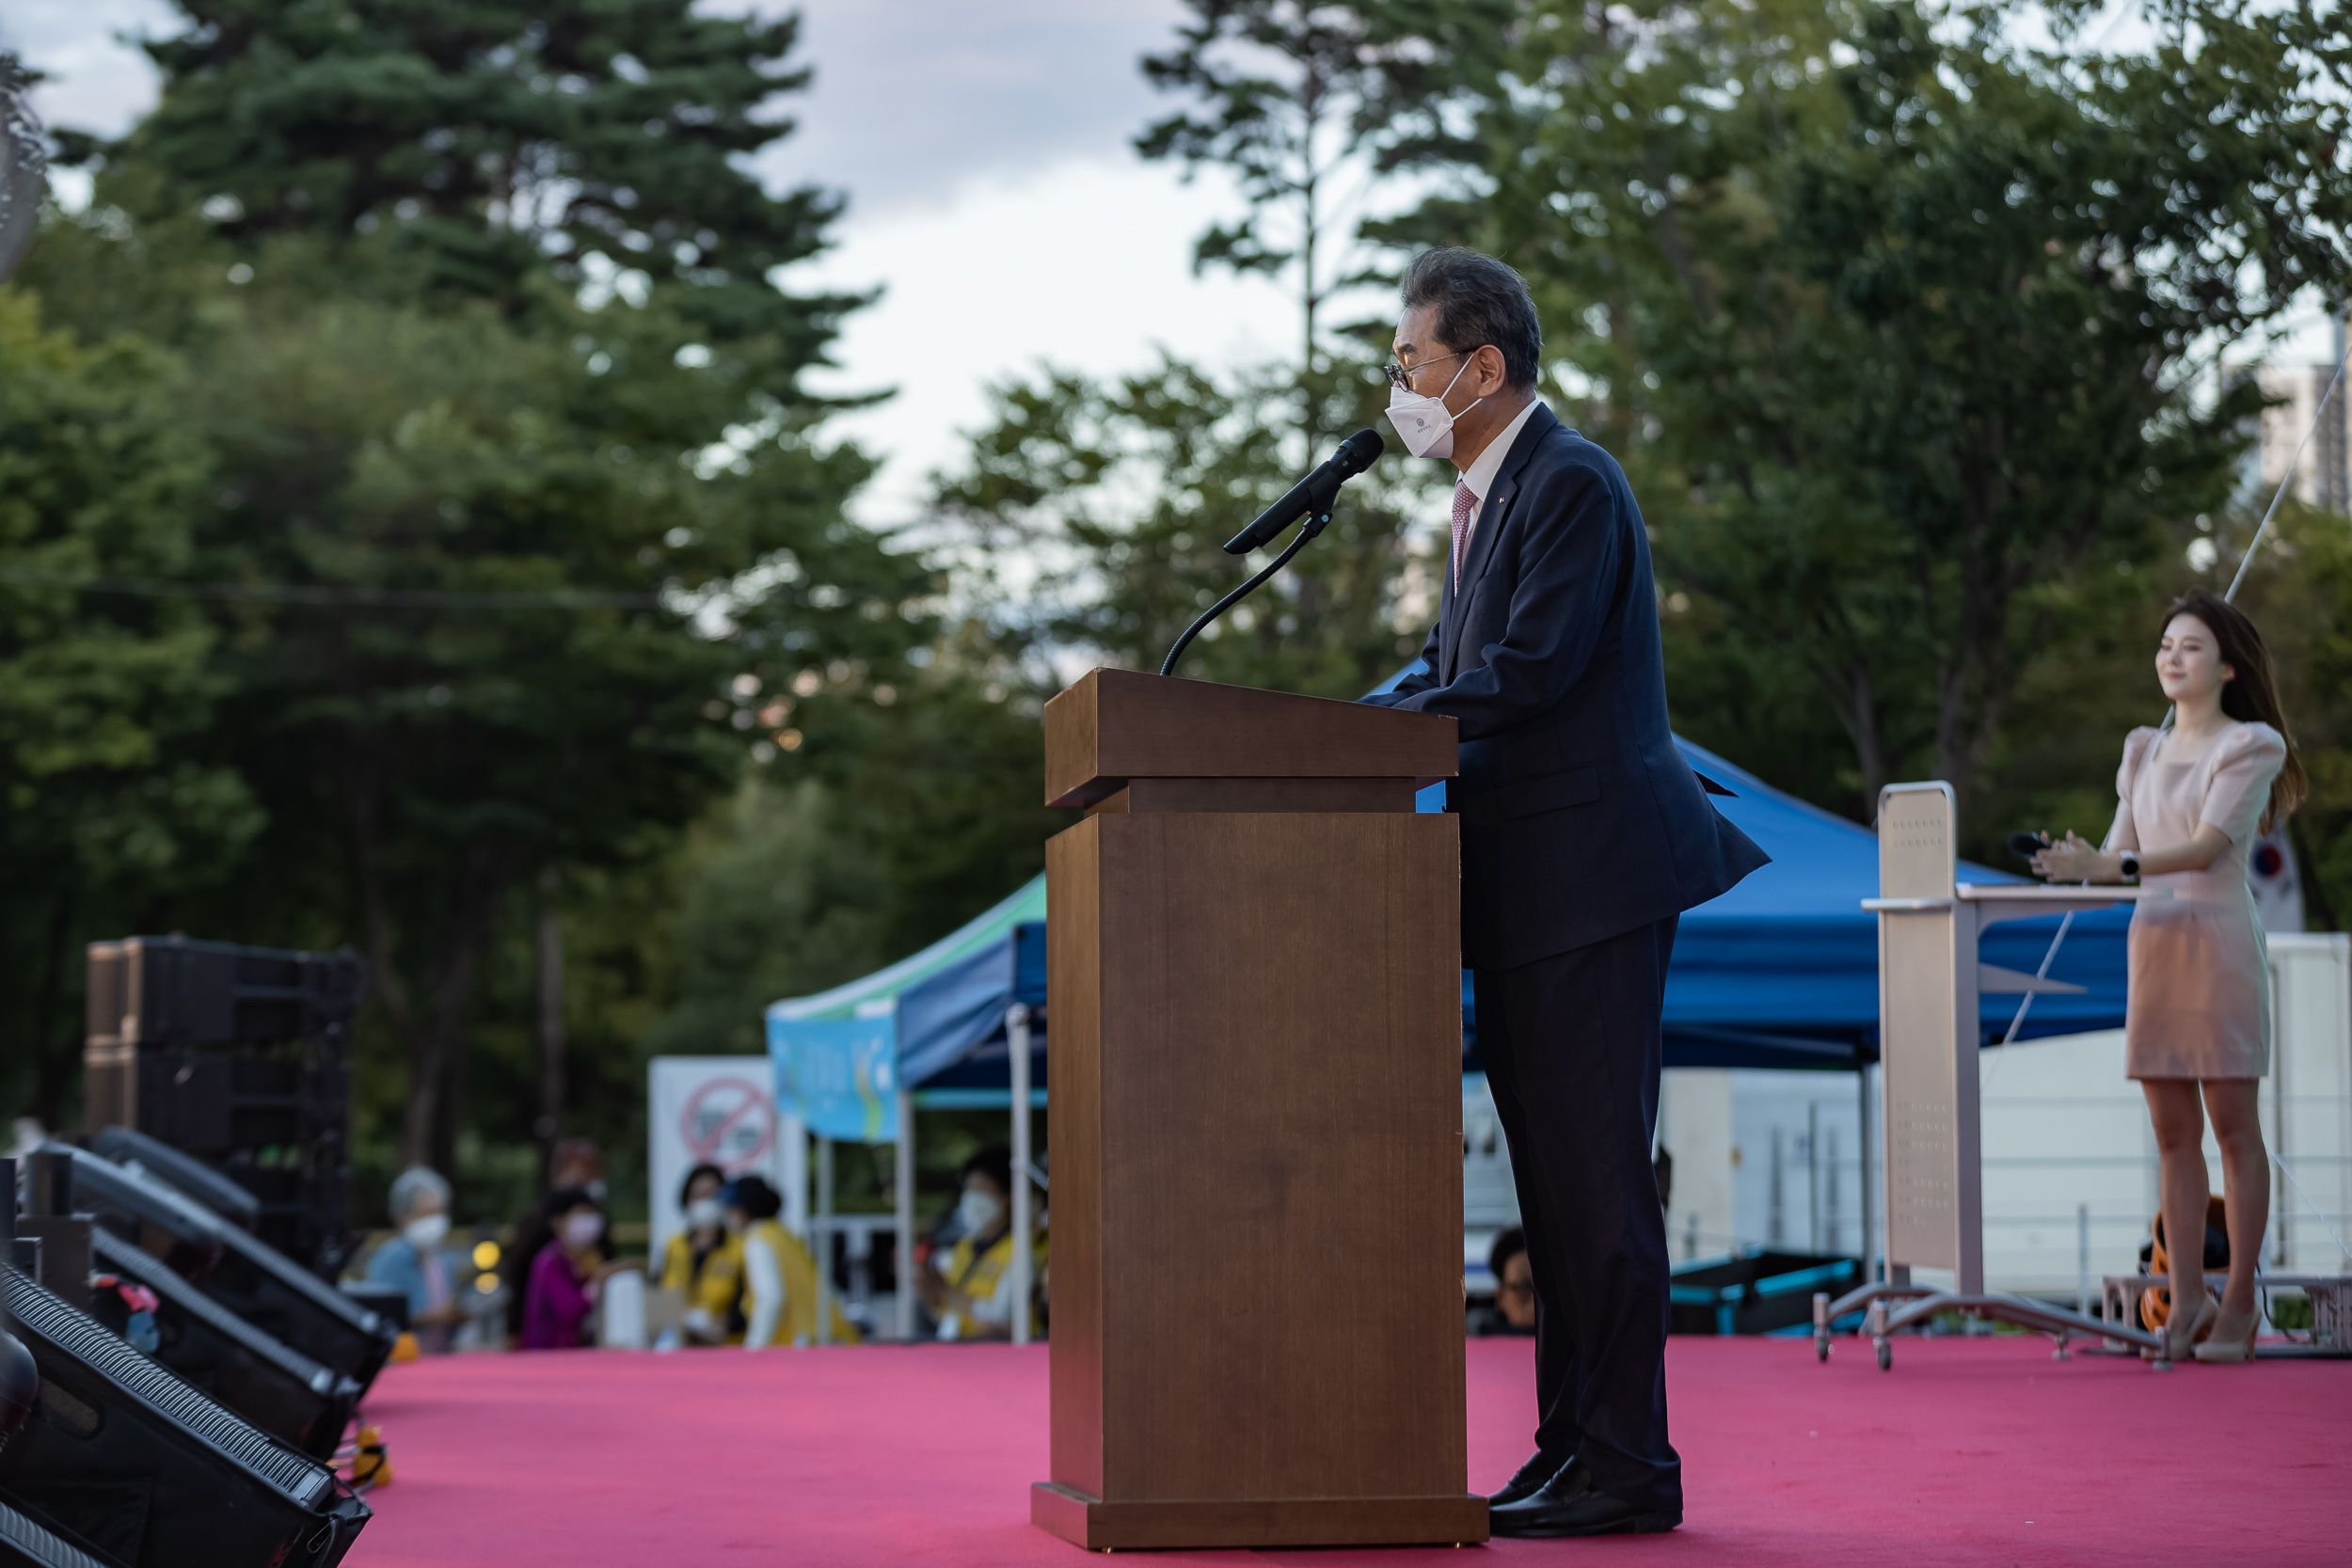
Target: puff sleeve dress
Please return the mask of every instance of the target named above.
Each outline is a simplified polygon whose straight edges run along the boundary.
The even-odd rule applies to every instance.
[[[2259,722],[2236,722],[2211,741],[2201,755],[2182,762],[2164,754],[2178,739],[2171,732],[2140,727],[2128,736],[2117,781],[2119,806],[2106,848],[2142,850],[2185,843],[2208,822],[2229,837],[2230,848],[2206,870],[2143,876],[2142,885],[2172,894],[2138,902],[2129,929],[2126,1022],[2127,1074],[2130,1078],[2253,1079],[2267,1073],[2271,1007],[2265,945],[2249,881],[2248,860],[2271,787],[2285,760],[2285,742],[2274,728]]]

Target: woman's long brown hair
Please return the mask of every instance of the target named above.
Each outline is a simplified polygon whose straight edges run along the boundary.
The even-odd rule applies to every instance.
[[[2280,734],[2287,746],[2284,763],[2271,786],[2260,831],[2267,833],[2304,801],[2309,791],[2308,776],[2301,762],[2277,694],[2271,661],[2259,632],[2249,617],[2220,596],[2202,589],[2190,591],[2173,601],[2165,612],[2164,625],[2168,627],[2174,617],[2185,614],[2200,620],[2215,637],[2220,662],[2232,667],[2233,676],[2222,685],[2221,710],[2232,720],[2266,723]]]

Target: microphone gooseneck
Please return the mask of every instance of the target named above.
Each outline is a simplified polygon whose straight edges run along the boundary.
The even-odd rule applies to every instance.
[[[1341,485],[1371,465],[1385,450],[1385,443],[1375,432],[1365,428],[1348,438],[1338,451],[1222,547],[1230,554],[1243,555],[1272,539],[1293,521],[1306,518],[1296,536],[1272,562],[1202,612],[1170,647],[1159,673],[1170,676],[1183,653],[1207,626],[1274,576],[1329,523]]]

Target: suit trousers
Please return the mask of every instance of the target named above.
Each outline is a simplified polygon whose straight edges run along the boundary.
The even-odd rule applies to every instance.
[[[1508,1145],[1536,1295],[1537,1448],[1552,1459],[1581,1458],[1599,1489],[1637,1506],[1678,1513],[1682,1505],[1678,1455],[1668,1441],[1663,1357],[1670,1306],[1668,1242],[1651,1159],[1661,1067],[1661,1016],[1666,975],[1678,919],[1670,918],[1513,969],[1474,971],[1477,1042]]]

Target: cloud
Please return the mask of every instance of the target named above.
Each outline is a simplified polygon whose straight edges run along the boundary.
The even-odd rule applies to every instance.
[[[34,106],[47,125],[83,130],[111,136],[123,133],[154,103],[158,88],[157,73],[144,54],[124,37],[167,36],[185,26],[185,17],[162,0],[16,0],[0,9],[0,49],[9,50],[50,78],[35,90]]]
[[[1028,174],[1073,158],[1115,159],[1125,154],[1130,137],[1168,107],[1140,75],[1139,57],[1169,43],[1184,9],[1174,0],[804,0],[797,7],[763,0],[753,8],[769,15],[800,8],[803,21],[797,60],[817,70],[812,90],[783,101],[801,128],[761,155],[759,169],[774,184],[818,183],[849,192],[855,214],[873,216],[949,202],[974,176]]]

